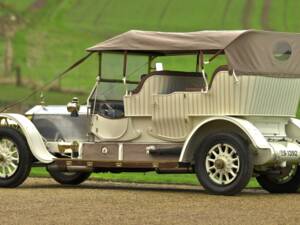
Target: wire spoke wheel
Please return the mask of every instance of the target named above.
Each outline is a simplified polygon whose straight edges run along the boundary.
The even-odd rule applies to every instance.
[[[206,167],[206,171],[213,182],[214,181],[216,184],[225,185],[229,184],[235,180],[238,174],[240,166],[240,160],[236,150],[231,145],[227,144],[218,144],[214,146],[208,151],[205,162]]]
[[[277,176],[274,176],[270,175],[270,179],[274,181],[275,183],[279,184],[283,184],[287,183],[292,180],[296,173],[298,169],[298,166],[296,165],[289,165],[281,170],[281,174]]]
[[[297,192],[300,186],[300,170],[298,165],[287,165],[286,167],[282,168],[279,170],[280,174],[261,174],[257,177],[256,178],[261,187],[271,193],[292,193]]]
[[[9,178],[13,176],[16,172],[19,166],[19,156],[18,149],[16,145],[12,140],[5,138],[1,138],[0,141],[0,178]]]
[[[213,194],[224,195],[233,195],[239,193],[248,183],[252,175],[253,169],[253,158],[252,153],[249,149],[246,141],[236,134],[232,133],[214,133],[204,138],[195,155],[195,171],[199,181],[206,190]]]
[[[14,128],[10,127],[0,127],[0,187],[16,187],[22,184],[28,176],[31,169],[32,164],[33,160],[33,157],[28,146],[25,138],[22,133],[18,130]]]

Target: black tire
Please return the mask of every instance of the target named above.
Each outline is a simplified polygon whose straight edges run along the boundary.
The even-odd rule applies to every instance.
[[[5,139],[11,141],[16,147],[17,152],[19,157],[19,162],[16,166],[16,170],[11,176],[4,178],[5,177],[0,178],[0,187],[7,187],[11,188],[16,187],[22,184],[28,176],[30,172],[32,165],[33,161],[33,157],[31,151],[30,151],[24,136],[17,130],[13,128],[7,127],[1,127],[0,130],[0,141]],[[0,152],[5,150],[1,149],[0,148]],[[4,165],[5,161],[1,161],[4,163],[1,165]],[[3,172],[3,170],[1,167],[1,171]]]
[[[246,143],[241,137],[235,134],[229,133],[217,133],[208,136],[204,139],[195,155],[195,169],[197,177],[199,181],[202,185],[209,193],[219,195],[234,195],[242,191],[248,183],[252,176],[253,170],[253,156]],[[206,161],[206,157],[215,157],[214,161],[220,156],[213,156],[213,154],[209,153],[211,149],[215,149],[218,144],[220,144],[221,148],[226,148],[226,144],[230,146],[230,152],[234,152],[233,157],[238,158],[239,169],[235,169],[235,176],[231,175],[232,181],[225,184],[221,182],[223,184],[219,184],[210,177],[209,173],[206,168],[206,163],[210,164],[211,162]],[[216,161],[212,163],[215,167],[215,171],[220,171],[224,169],[229,169],[227,165],[227,161],[222,161],[223,168],[217,168]],[[220,174],[221,179],[226,176],[218,172],[216,173],[210,171],[210,174]]]
[[[299,166],[295,166],[295,171],[292,176],[285,181],[280,181],[278,180],[278,176],[265,174],[262,174],[257,177],[256,178],[261,187],[271,193],[296,193],[298,190],[300,186],[300,168]]]
[[[48,171],[51,177],[57,182],[64,185],[78,185],[88,179],[91,174],[90,172],[64,172],[55,170],[48,169]]]

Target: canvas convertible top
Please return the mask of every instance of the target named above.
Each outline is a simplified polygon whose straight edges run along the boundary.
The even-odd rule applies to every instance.
[[[300,64],[298,60],[300,57],[300,34],[294,33],[289,33],[253,30],[223,31],[202,31],[181,33],[177,32],[161,32],[132,30],[107,40],[87,49],[87,51],[94,52],[103,52],[107,51],[118,52],[126,51],[134,53],[142,53],[150,55],[187,54],[200,52],[201,51],[206,54],[226,53],[230,68],[234,69],[236,73],[245,75],[250,74],[265,75],[287,77],[300,77]]]
[[[178,32],[162,32],[146,31],[132,30],[107,40],[96,45],[88,49],[88,51],[107,51],[124,50],[138,52],[144,52],[148,51],[163,54],[172,54],[190,52],[195,52],[201,50],[205,52],[212,52],[224,49],[232,42],[238,37],[248,31],[204,31],[180,33]]]

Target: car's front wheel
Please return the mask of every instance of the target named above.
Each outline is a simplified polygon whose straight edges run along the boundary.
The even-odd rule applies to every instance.
[[[253,169],[253,165],[252,154],[244,140],[239,135],[228,133],[219,133],[213,134],[205,138],[195,155],[195,170],[200,183],[201,183],[206,190],[213,194],[226,195],[233,195],[239,193],[248,183],[252,175]]]
[[[262,174],[257,177],[256,178],[261,187],[271,193],[293,193],[297,192],[300,186],[300,167],[296,165],[288,165],[287,167],[281,168],[281,169],[279,174]]]
[[[33,160],[33,157],[29,149],[26,141],[23,135],[17,130],[13,128],[7,127],[1,127],[0,130],[0,187],[16,187],[22,184],[28,176],[31,169],[32,164]]]
[[[78,185],[88,179],[91,174],[90,172],[65,172],[54,170],[52,170],[48,168],[48,171],[51,177],[56,181],[61,184],[66,185]]]

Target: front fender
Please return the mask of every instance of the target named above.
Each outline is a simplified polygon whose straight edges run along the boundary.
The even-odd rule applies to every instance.
[[[272,149],[270,145],[260,131],[250,122],[244,119],[226,116],[222,117],[211,117],[204,120],[197,125],[192,131],[189,135],[184,144],[183,147],[180,157],[179,162],[186,162],[187,157],[188,153],[188,148],[191,141],[197,132],[205,125],[211,123],[209,122],[218,121],[226,121],[231,123],[236,126],[247,135],[250,140],[255,148],[262,149]]]
[[[42,137],[37,129],[34,125],[29,119],[22,115],[18,114],[8,114],[4,113],[6,114],[0,114],[0,120],[3,119],[7,119],[11,121],[15,121],[13,122],[18,125],[22,131],[26,139],[30,149],[33,155],[39,162],[46,163],[52,163],[56,157],[51,154],[50,154],[45,145]]]

